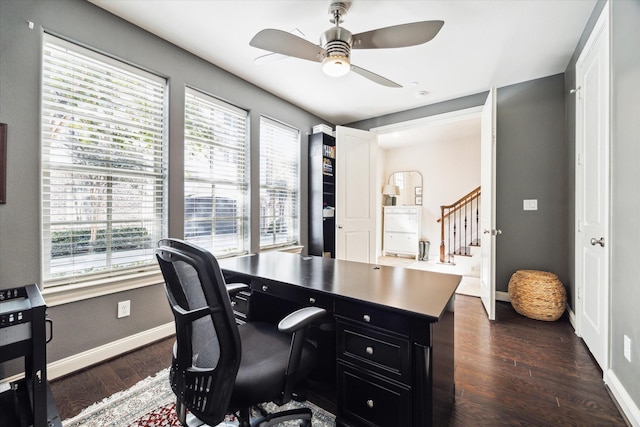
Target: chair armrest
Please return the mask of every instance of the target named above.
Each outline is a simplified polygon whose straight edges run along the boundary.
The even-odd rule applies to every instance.
[[[304,345],[306,338],[307,326],[317,319],[324,317],[327,313],[325,309],[314,307],[305,307],[290,314],[280,321],[278,327],[280,332],[292,334],[291,347],[288,364],[285,374],[286,377],[284,390],[279,398],[273,401],[280,405],[291,400],[294,386],[298,379],[297,373]]]
[[[249,285],[242,283],[227,283],[226,286],[228,294],[232,297],[239,292],[243,290],[247,290],[250,289]]]
[[[307,326],[316,320],[325,316],[326,314],[326,310],[318,307],[305,307],[290,314],[281,320],[278,325],[279,331],[285,333],[291,333]]]

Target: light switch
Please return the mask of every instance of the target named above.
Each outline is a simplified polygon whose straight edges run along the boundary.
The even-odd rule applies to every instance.
[[[527,199],[523,200],[523,210],[537,210],[537,199],[530,199],[526,200]]]

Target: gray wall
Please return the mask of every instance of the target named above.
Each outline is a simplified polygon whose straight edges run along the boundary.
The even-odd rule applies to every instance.
[[[554,272],[565,282],[567,278],[567,235],[566,230],[567,188],[566,157],[564,123],[564,84],[563,75],[558,75],[497,89],[496,208],[496,224],[504,233],[496,239],[496,282],[497,290],[506,292],[511,275],[518,269],[540,269]],[[471,96],[350,124],[348,126],[366,129],[483,105],[487,96],[486,92]],[[538,199],[538,210],[523,212],[522,199]]]
[[[640,31],[640,1],[635,0],[611,1],[611,59],[612,99],[611,124],[611,174],[612,184],[611,235],[611,368],[635,403],[636,407],[640,406],[640,309],[640,265],[637,252],[640,235],[640,192],[638,188],[640,181]],[[623,357],[623,338],[625,334],[631,338],[632,344],[631,363]]]
[[[497,96],[496,173],[496,226],[503,231],[496,239],[496,285],[498,290],[507,291],[509,279],[517,269],[533,269],[554,272],[567,286],[568,268],[567,262],[568,244],[566,213],[568,203],[564,116],[564,78],[562,74],[498,89]],[[523,211],[523,199],[538,199],[538,211]]]
[[[251,165],[258,165],[259,116],[264,114],[301,129],[302,135],[301,160],[301,188],[307,188],[307,136],[313,125],[326,122],[234,76],[83,0],[22,0],[18,1],[0,0],[0,122],[8,124],[7,204],[0,206],[0,289],[40,282],[40,179],[39,170],[40,148],[40,81],[42,29],[124,60],[169,79],[169,236],[181,237],[183,232],[183,168],[184,86],[189,85],[219,97],[250,111],[251,141]],[[49,313],[55,324],[55,338],[48,346],[48,360],[54,361],[172,321],[161,285],[144,288],[49,308]],[[252,235],[258,236],[259,191],[252,191]],[[132,315],[124,319],[116,320],[116,302],[125,299],[131,299]],[[306,246],[307,214],[304,208],[301,213],[301,243]],[[259,177],[254,168],[251,179],[253,189],[258,187]],[[301,195],[301,207],[307,205],[306,190]],[[257,252],[259,241],[253,241],[250,249]],[[212,25],[227,18],[212,17]],[[35,22],[35,30],[28,29],[27,21]]]

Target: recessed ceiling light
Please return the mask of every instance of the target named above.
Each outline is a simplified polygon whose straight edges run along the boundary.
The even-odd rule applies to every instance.
[[[416,81],[412,82],[409,85],[412,87],[417,87],[419,83]]]
[[[428,95],[428,92],[423,90],[424,91],[418,91],[414,93],[414,95],[416,98],[420,98],[424,97]]]

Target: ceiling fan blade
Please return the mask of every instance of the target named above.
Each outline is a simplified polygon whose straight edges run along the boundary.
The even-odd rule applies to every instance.
[[[270,53],[263,55],[259,56],[254,59],[254,63],[257,65],[261,65],[280,60],[285,59],[290,57],[288,56],[276,53]]]
[[[250,46],[289,56],[316,62],[321,62],[326,54],[325,49],[291,33],[285,31],[274,29],[266,29],[257,33],[250,42]]]
[[[353,49],[395,48],[413,46],[425,43],[431,40],[438,34],[445,21],[437,20],[432,21],[424,21],[387,27],[369,31],[353,35]]]
[[[351,70],[356,73],[374,82],[384,86],[395,88],[401,88],[402,86],[394,82],[379,75],[364,69],[356,66],[352,64],[351,66]]]

